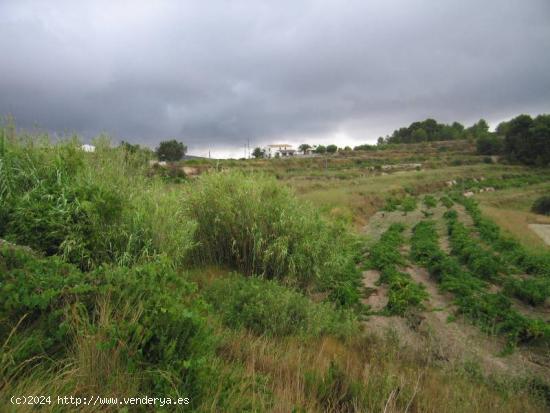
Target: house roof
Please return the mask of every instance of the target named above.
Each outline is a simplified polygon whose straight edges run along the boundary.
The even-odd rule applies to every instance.
[[[292,145],[288,144],[271,144],[266,146],[269,146],[267,147],[278,148],[291,149],[292,147]]]

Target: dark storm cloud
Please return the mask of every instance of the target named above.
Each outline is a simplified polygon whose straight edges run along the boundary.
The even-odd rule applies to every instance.
[[[472,122],[482,117],[494,122],[521,112],[550,112],[550,4],[547,0],[439,1],[227,1],[191,2],[169,1],[141,2],[135,1],[51,2],[21,1],[0,1],[0,114],[12,113],[21,127],[38,126],[55,132],[74,131],[89,136],[105,131],[119,138],[155,145],[166,136],[184,139],[191,148],[238,147],[249,137],[253,144],[276,140],[299,141],[331,140],[341,144],[369,141],[411,121],[431,117],[444,121]]]

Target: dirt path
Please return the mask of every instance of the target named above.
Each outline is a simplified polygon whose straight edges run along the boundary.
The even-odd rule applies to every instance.
[[[518,349],[508,356],[500,356],[505,347],[505,343],[502,338],[485,334],[466,320],[459,318],[454,321],[449,321],[450,317],[454,315],[456,308],[452,300],[452,295],[440,292],[437,284],[429,275],[425,269],[413,265],[406,268],[406,272],[410,275],[413,280],[424,285],[429,295],[425,311],[415,315],[413,320],[401,317],[391,317],[377,316],[369,317],[366,323],[369,328],[382,332],[392,330],[397,334],[402,342],[418,351],[426,354],[432,359],[452,364],[470,361],[477,362],[486,374],[497,373],[504,373],[516,376],[529,375],[535,373],[544,377],[550,378],[550,371],[547,356],[538,355],[522,349]]]
[[[368,270],[363,273],[363,284],[366,293],[366,297],[362,299],[363,304],[370,306],[371,311],[375,311],[376,312],[381,310],[387,305],[388,301],[388,287],[384,284],[377,286],[376,283],[379,279],[380,275],[379,271],[375,270]]]
[[[539,353],[530,349],[516,349],[511,355],[501,356],[506,344],[503,337],[485,334],[467,320],[455,317],[456,311],[452,295],[440,291],[437,282],[431,278],[426,269],[413,265],[403,268],[415,282],[423,284],[430,297],[425,304],[426,310],[412,314],[408,317],[390,317],[379,315],[369,316],[366,325],[368,329],[384,333],[389,330],[394,332],[404,344],[411,347],[432,359],[451,364],[462,364],[469,361],[477,362],[486,374],[503,373],[518,376],[537,374],[550,380],[550,354]],[[420,208],[405,215],[401,211],[389,212],[378,212],[371,217],[365,229],[372,241],[377,241],[381,235],[392,223],[399,222],[408,226],[403,236],[410,238],[413,225],[424,219],[433,219],[436,223],[441,248],[448,253],[450,248],[446,225],[443,215],[448,209],[439,206],[431,209]],[[377,286],[376,282],[380,275],[378,271],[371,270],[363,273],[363,281],[367,295],[363,302],[369,305],[372,311],[378,311],[384,308],[388,301],[386,285]],[[462,205],[455,204],[453,208],[457,211],[459,220],[469,227],[473,227],[473,221]],[[406,242],[400,251],[406,257],[410,250],[410,243]],[[535,310],[522,305],[521,312],[526,314]],[[422,210],[429,211],[430,216],[426,217]],[[545,313],[543,319],[549,320]],[[496,290],[502,287],[494,286]]]

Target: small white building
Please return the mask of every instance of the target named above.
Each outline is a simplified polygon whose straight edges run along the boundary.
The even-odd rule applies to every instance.
[[[271,158],[272,157],[291,157],[295,155],[297,151],[291,145],[287,144],[272,144],[267,146],[264,150],[265,154],[265,157]]]
[[[81,147],[81,151],[82,150],[85,152],[95,152],[96,148],[94,145],[87,144],[83,144]]]

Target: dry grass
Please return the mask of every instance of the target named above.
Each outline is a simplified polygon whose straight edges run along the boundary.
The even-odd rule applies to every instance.
[[[228,338],[221,350],[221,357],[233,363],[242,363],[248,376],[254,378],[263,377],[267,379],[265,391],[273,395],[273,399],[256,395],[253,409],[260,411],[284,412],[293,411],[330,412],[361,412],[365,411],[404,412],[535,412],[541,410],[524,391],[505,395],[475,376],[476,372],[470,372],[462,366],[448,366],[444,369],[434,365],[428,353],[414,353],[400,346],[395,336],[391,334],[384,338],[368,335],[346,343],[328,337],[314,341],[302,342],[293,338],[276,340],[257,337],[244,333],[236,333]]]
[[[81,316],[75,307],[73,308],[72,325],[75,330],[74,339],[67,357],[58,361],[44,359],[22,377],[18,375],[16,380],[7,380],[0,389],[0,406],[10,406],[10,412],[27,412],[36,411],[36,405],[12,405],[9,401],[11,396],[19,396],[42,395],[51,396],[52,404],[41,406],[41,411],[48,412],[71,411],[93,412],[104,411],[119,411],[118,408],[112,408],[84,405],[60,408],[57,404],[57,396],[67,396],[84,397],[96,396],[105,397],[133,397],[140,394],[139,387],[141,376],[129,373],[126,365],[123,361],[123,343],[118,343],[111,348],[105,349],[106,331],[112,324],[113,318],[137,319],[140,315],[140,309],[127,306],[115,309],[107,296],[99,300],[97,320],[93,326],[90,320]]]
[[[550,224],[550,218],[528,212],[493,207],[481,204],[481,209],[484,215],[491,219],[507,232],[515,237],[522,243],[528,247],[538,249],[550,249],[539,236],[527,226],[532,223],[543,223]]]

